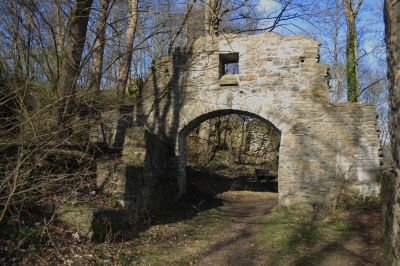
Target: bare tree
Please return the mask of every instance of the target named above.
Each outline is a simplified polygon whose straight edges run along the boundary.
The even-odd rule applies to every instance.
[[[359,0],[355,6],[354,0],[344,0],[342,1],[345,16],[347,24],[347,33],[346,56],[346,64],[347,84],[348,98],[347,96],[349,102],[355,102],[359,101],[359,92],[360,94],[358,83],[358,48],[357,35],[356,22],[356,18],[363,2],[363,0]]]
[[[340,29],[341,25],[340,20],[340,15],[339,0],[335,0],[334,19],[333,28],[332,28],[333,50],[333,70],[335,77],[335,87],[337,95],[336,96],[336,102],[340,103],[341,102],[343,97],[342,84],[341,65],[339,57],[339,44]]]
[[[133,49],[133,45],[136,31],[137,27],[138,13],[138,8],[139,0],[130,0],[128,5],[129,13],[129,19],[128,26],[126,30],[126,50],[122,58],[119,70],[118,78],[117,91],[118,95],[121,96],[123,95],[126,89],[128,81],[131,68]]]
[[[177,38],[181,33],[184,27],[187,27],[188,20],[190,16],[192,10],[197,0],[192,0],[191,3],[187,4],[187,8],[182,23],[179,27],[178,29],[172,37],[168,48],[168,54],[171,54],[172,48]],[[187,46],[187,39],[186,37],[186,43],[185,43]]]
[[[96,29],[97,34],[94,45],[93,59],[92,76],[92,91],[100,91],[102,74],[103,72],[103,62],[105,46],[106,38],[106,30],[107,20],[109,9],[109,5],[112,0],[100,0],[100,8],[98,12],[97,27],[97,31]]]
[[[206,35],[206,36],[217,37],[219,34],[219,29],[221,12],[222,0],[206,0],[205,3],[205,10],[204,27]]]
[[[280,20],[285,10],[284,6],[280,11],[282,12],[276,17],[272,16],[262,17],[264,15],[256,11],[256,8],[259,2],[248,0],[235,1],[227,0],[204,0],[205,7],[204,10],[204,29],[206,36],[216,37],[223,33],[242,33],[244,32],[248,33],[260,31],[257,26],[259,21],[266,20],[270,21],[274,19],[274,26],[268,28],[269,30],[273,30]]]
[[[72,133],[68,125],[73,114],[74,102],[76,88],[76,84],[81,68],[81,61],[85,43],[88,22],[93,0],[75,0],[73,9],[70,15],[69,33],[65,50],[65,56],[61,70],[58,89],[60,102],[59,113],[59,127],[62,135],[68,135]]]

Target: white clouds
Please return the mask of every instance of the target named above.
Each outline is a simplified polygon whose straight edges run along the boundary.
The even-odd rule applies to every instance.
[[[271,11],[276,10],[279,6],[279,4],[272,0],[260,0],[259,3],[259,8],[262,10],[267,11]]]
[[[374,41],[370,40],[371,41],[367,41],[364,45],[364,49],[365,49],[367,53],[371,53],[376,46],[376,43]]]

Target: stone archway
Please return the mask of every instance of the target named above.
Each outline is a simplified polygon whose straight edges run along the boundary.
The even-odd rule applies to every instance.
[[[337,184],[346,179],[347,191],[366,197],[378,190],[377,177],[379,166],[379,143],[376,128],[376,114],[373,106],[364,104],[329,104],[327,73],[329,66],[318,62],[319,43],[310,38],[299,36],[284,37],[271,33],[264,33],[259,35],[225,35],[215,39],[200,38],[190,49],[176,51],[172,56],[156,62],[139,95],[140,102],[135,108],[134,127],[126,131],[123,152],[123,164],[99,165],[100,179],[107,184],[110,175],[114,177],[119,197],[124,203],[127,210],[136,212],[142,208],[157,210],[168,199],[173,199],[185,192],[184,155],[182,151],[182,140],[188,130],[199,121],[218,113],[239,111],[255,115],[275,125],[281,132],[281,145],[279,169],[279,205],[294,206],[308,209],[332,204],[337,194]],[[238,63],[238,74],[226,75],[225,64]],[[136,189],[130,189],[130,182]]]
[[[197,126],[206,120],[220,116],[229,115],[233,114],[244,115],[259,119],[263,122],[270,125],[281,134],[281,130],[268,120],[260,116],[255,114],[248,111],[243,111],[235,109],[222,109],[220,110],[212,111],[212,112],[201,115],[193,120],[191,121],[180,130],[178,136],[178,153],[177,151],[178,157],[178,178],[180,186],[180,194],[186,193],[186,153],[187,149],[186,146],[186,138],[189,133]]]

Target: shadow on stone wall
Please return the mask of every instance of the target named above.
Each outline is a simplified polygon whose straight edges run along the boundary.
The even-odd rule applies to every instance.
[[[194,118],[181,129],[179,137],[182,141],[188,132],[202,122],[210,118],[231,113],[240,113],[259,118],[267,123],[271,123],[275,120],[287,122],[292,127],[286,127],[284,133],[286,138],[282,139],[281,146],[279,167],[280,193],[283,192],[279,202],[289,206],[288,198],[307,198],[308,202],[313,208],[332,205],[338,195],[338,184],[343,177],[343,171],[348,179],[343,193],[352,198],[352,202],[363,201],[369,197],[377,197],[379,193],[379,144],[378,133],[376,129],[376,114],[373,105],[355,103],[331,104],[312,98],[316,105],[303,109],[298,107],[296,115],[297,119],[285,112],[282,107],[277,108],[278,118],[275,114],[270,122],[264,112],[254,113],[251,109],[262,109],[262,107],[252,106],[241,106],[236,109],[224,109],[223,105],[214,105],[204,101],[205,105],[210,105],[203,108],[213,110],[207,113],[193,114]],[[181,140],[180,149],[184,150],[184,144]],[[290,188],[291,192],[285,193],[286,188]],[[237,110],[240,108],[249,110],[245,111]],[[195,102],[187,104],[195,105]],[[290,169],[290,175],[286,174]],[[281,128],[278,123],[276,127]]]
[[[144,209],[157,213],[168,204],[175,205],[174,201],[185,192],[186,183],[185,150],[185,139],[188,132],[206,119],[228,113],[240,112],[258,117],[278,128],[281,133],[281,141],[279,163],[279,204],[286,206],[298,206],[311,210],[327,205],[331,205],[337,195],[336,181],[340,176],[339,169],[354,166],[348,176],[355,176],[350,185],[360,189],[361,196],[370,196],[370,192],[377,187],[376,181],[379,165],[378,151],[379,145],[376,129],[376,116],[373,106],[358,104],[329,104],[323,99],[314,97],[312,90],[318,88],[327,92],[326,75],[327,66],[317,63],[318,47],[314,43],[310,53],[305,47],[304,53],[310,62],[299,61],[297,56],[291,56],[289,61],[290,67],[283,66],[283,58],[278,56],[272,61],[267,58],[263,61],[240,64],[242,73],[239,86],[219,86],[218,81],[219,54],[218,49],[204,50],[197,55],[191,55],[192,50],[175,52],[173,57],[155,64],[145,86],[140,94],[141,101],[136,110],[136,125],[144,125],[132,129],[143,132],[141,136],[130,137],[130,129],[126,132],[123,151],[123,160],[126,166],[126,183],[123,200],[127,202],[128,209],[138,215]],[[274,67],[279,72],[270,74],[272,79],[279,73],[279,82],[258,83],[257,79],[268,74]],[[142,178],[136,174],[129,175],[131,166],[143,167]],[[258,54],[257,47],[248,48],[246,52],[249,56],[253,53]],[[268,62],[273,63],[265,74],[264,68]],[[285,79],[290,79],[302,86],[294,86]],[[286,37],[289,42],[303,37]],[[290,74],[290,70],[297,71],[296,75]],[[246,75],[246,67],[251,71]],[[165,184],[175,184],[169,188]],[[171,190],[166,195],[164,190]],[[200,78],[200,73],[206,73]]]

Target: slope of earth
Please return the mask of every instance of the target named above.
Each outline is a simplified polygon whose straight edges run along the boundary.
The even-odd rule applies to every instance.
[[[19,242],[14,243],[12,239],[0,239],[0,264],[5,265],[239,265],[384,265],[379,212],[373,209],[314,213],[297,212],[276,208],[277,200],[277,193],[265,192],[268,188],[265,183],[256,184],[254,176],[238,176],[232,177],[188,168],[188,190],[186,195],[171,209],[157,216],[150,216],[142,223],[128,231],[119,231],[109,235],[104,243],[93,243],[71,228],[57,221],[37,228],[26,228],[27,232],[20,232]]]
[[[209,240],[210,247],[193,260],[197,265],[386,265],[382,259],[382,252],[380,234],[379,213],[375,211],[360,211],[329,213],[320,213],[317,217],[311,213],[291,212],[287,210],[271,211],[273,206],[277,203],[276,194],[262,193],[265,195],[258,195],[251,193],[245,195],[229,192],[224,195],[230,202],[219,210],[223,218],[223,226],[212,235]]]

